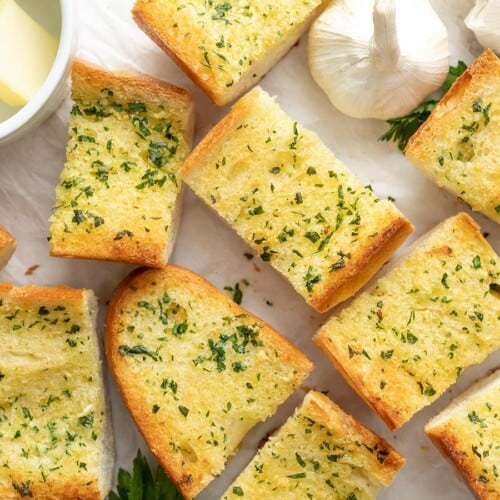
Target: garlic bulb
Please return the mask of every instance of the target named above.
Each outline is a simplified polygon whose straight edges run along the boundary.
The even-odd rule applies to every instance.
[[[477,39],[484,48],[490,48],[500,55],[500,0],[477,0],[475,5],[465,19],[466,26],[475,33]]]
[[[449,67],[449,56],[447,30],[427,0],[335,0],[316,20],[309,33],[309,66],[313,77],[329,98],[333,105],[346,114],[358,118],[373,118],[386,119],[406,114],[418,105],[422,100],[441,86],[446,77]]]

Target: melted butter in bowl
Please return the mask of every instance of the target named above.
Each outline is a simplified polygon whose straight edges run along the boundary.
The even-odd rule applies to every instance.
[[[74,50],[75,40],[74,0],[0,0],[0,145],[16,139],[40,123],[56,109],[66,92],[65,82],[69,74],[70,62]]]

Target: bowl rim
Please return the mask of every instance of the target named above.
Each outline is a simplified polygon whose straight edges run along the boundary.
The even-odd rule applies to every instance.
[[[72,55],[73,37],[75,30],[75,11],[74,0],[59,0],[58,2],[61,15],[61,26],[57,52],[51,68],[43,84],[33,97],[18,111],[6,120],[0,123],[0,141],[5,139],[28,123],[44,106],[58,86],[66,71],[68,61]]]

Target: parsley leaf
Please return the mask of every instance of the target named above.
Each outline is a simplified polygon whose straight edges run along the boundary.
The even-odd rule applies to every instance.
[[[389,130],[378,139],[384,141],[392,141],[397,142],[398,148],[403,152],[410,138],[427,119],[440,100],[429,100],[422,103],[409,113],[401,117],[391,118],[386,121],[390,126]],[[450,66],[448,75],[443,85],[439,91],[442,97],[448,91],[455,81],[467,68],[463,61],[459,61],[456,67]]]
[[[139,450],[133,464],[133,473],[120,469],[118,474],[117,493],[111,492],[108,497],[108,500],[183,500],[182,496],[177,490],[175,486],[159,465],[154,475],[147,460]]]
[[[422,103],[408,114],[401,117],[388,119],[387,122],[391,126],[388,131],[378,139],[382,141],[393,141],[398,143],[398,148],[402,151],[404,150],[410,138],[426,120],[439,102],[436,100],[430,100]]]
[[[456,67],[450,66],[448,75],[443,85],[444,92],[448,91],[459,76],[467,70],[467,65],[463,61],[459,60]]]

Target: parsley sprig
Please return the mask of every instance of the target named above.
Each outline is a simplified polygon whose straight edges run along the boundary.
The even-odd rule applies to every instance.
[[[386,121],[390,126],[389,130],[378,139],[384,141],[392,141],[397,142],[398,148],[403,152],[410,138],[426,120],[434,109],[439,101],[434,99],[422,103],[409,113],[401,117],[393,118]],[[463,61],[459,61],[457,66],[450,66],[448,75],[443,85],[439,91],[442,97],[451,87],[457,78],[466,70],[467,66]]]
[[[183,500],[182,496],[177,490],[175,486],[160,466],[157,466],[154,476],[147,460],[139,450],[133,464],[133,473],[131,474],[124,469],[120,469],[118,475],[117,493],[113,492],[110,493],[107,500]]]

